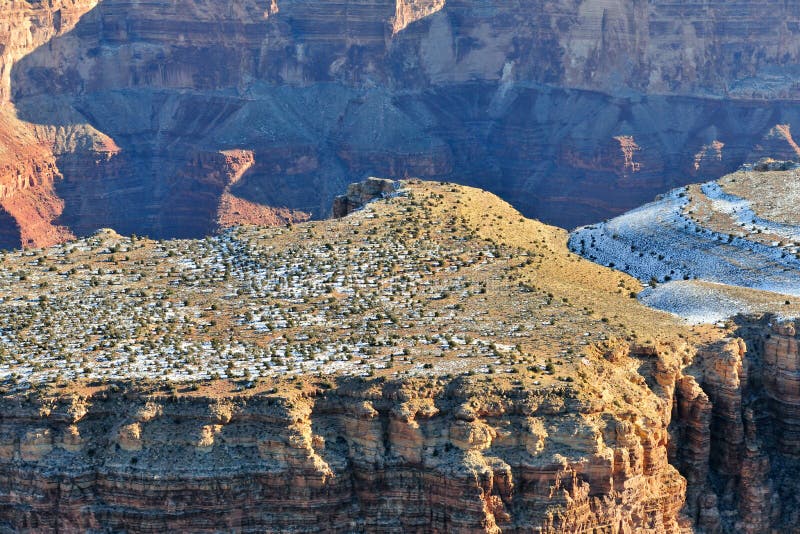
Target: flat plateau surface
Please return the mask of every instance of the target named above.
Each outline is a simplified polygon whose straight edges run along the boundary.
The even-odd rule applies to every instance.
[[[343,219],[290,225],[278,228],[238,227],[202,240],[156,241],[140,237],[124,237],[105,229],[88,238],[48,248],[4,253],[0,260],[0,380],[8,392],[45,384],[65,386],[94,381],[151,379],[192,386],[215,378],[242,381],[252,388],[257,380],[299,376],[429,376],[471,374],[523,376],[538,384],[588,377],[604,364],[587,359],[591,346],[617,337],[643,343],[679,335],[675,319],[639,304],[634,297],[642,287],[634,278],[584,260],[566,249],[567,232],[526,218],[495,196],[472,188],[409,180],[390,198],[379,200]]]

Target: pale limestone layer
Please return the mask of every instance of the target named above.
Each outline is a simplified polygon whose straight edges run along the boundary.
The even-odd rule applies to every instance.
[[[366,383],[346,380],[335,389],[308,393],[264,394],[218,398],[98,393],[87,398],[41,399],[22,404],[12,399],[4,400],[0,439],[0,518],[7,525],[35,525],[38,531],[101,529],[143,531],[159,527],[171,531],[258,529],[306,531],[351,531],[354,520],[365,531],[432,530],[479,532],[540,528],[550,532],[570,532],[612,523],[624,531],[677,532],[686,482],[667,461],[667,413],[605,414],[569,386],[537,393],[520,390],[498,390],[459,379],[448,383],[437,381]],[[664,402],[650,393],[646,405],[662,406]]]
[[[574,386],[557,386],[540,391],[496,386],[467,378],[396,382],[341,380],[333,389],[285,387],[282,392],[216,397],[101,392],[85,397],[3,399],[0,433],[0,519],[10,525],[36,525],[40,531],[100,529],[139,531],[159,527],[171,530],[210,530],[248,528],[314,530],[322,520],[330,531],[347,531],[354,520],[370,531],[449,529],[472,532],[539,529],[565,533],[618,524],[619,532],[679,532],[692,527],[704,532],[779,532],[796,523],[797,511],[783,504],[793,499],[793,481],[800,470],[794,432],[796,408],[791,377],[798,355],[794,323],[766,318],[742,318],[738,337],[692,347],[687,344],[630,345],[616,338],[596,347],[596,353],[615,366],[631,370],[630,381],[643,393],[635,406],[614,399],[615,383],[587,396]]]

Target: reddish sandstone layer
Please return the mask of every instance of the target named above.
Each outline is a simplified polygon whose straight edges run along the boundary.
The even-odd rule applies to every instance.
[[[677,7],[671,2],[593,4],[561,0],[545,2],[539,10],[520,10],[510,4],[455,0],[343,0],[335,2],[245,1],[227,5],[191,1],[138,3],[127,0],[61,0],[48,4],[21,0],[4,4],[0,29],[0,100],[14,99],[20,118],[33,124],[44,149],[54,152],[57,178],[53,190],[19,195],[19,215],[3,214],[4,244],[41,244],[104,227],[161,237],[203,235],[222,223],[285,221],[290,213],[327,217],[332,200],[349,183],[370,175],[459,181],[498,193],[529,215],[567,227],[598,220],[634,207],[673,186],[729,172],[754,156],[786,157],[795,151],[789,128],[797,122],[792,101],[775,100],[797,96],[789,66],[796,63],[797,6],[767,2],[718,2]],[[256,162],[229,193],[207,185],[228,168],[214,153],[249,151]],[[49,181],[44,160],[26,162],[22,172],[41,182]],[[102,154],[119,154],[107,162]]]
[[[793,323],[768,323],[748,318],[740,331],[749,341],[733,338],[694,348],[684,345],[631,346],[618,340],[597,349],[610,363],[636,371],[631,382],[648,391],[633,413],[619,410],[620,400],[584,396],[572,385],[538,392],[519,387],[498,387],[468,378],[387,382],[342,381],[333,387],[283,387],[251,395],[207,396],[100,392],[82,397],[3,399],[0,440],[0,525],[46,532],[65,529],[168,530],[292,529],[309,532],[324,523],[328,531],[452,530],[497,532],[537,529],[556,533],[608,528],[610,532],[765,532],[789,530],[798,518],[794,507],[782,505],[796,497],[797,445],[793,440],[797,406],[789,392],[797,346]]]
[[[217,222],[220,228],[227,228],[239,225],[246,224],[265,226],[276,226],[289,223],[309,221],[310,216],[306,213],[290,210],[286,208],[272,208],[237,197],[225,192],[221,197]]]
[[[568,387],[546,393],[479,390],[460,380],[455,382],[343,384],[336,390],[305,395],[286,393],[221,398],[99,395],[29,403],[6,400],[0,434],[0,524],[40,531],[106,529],[138,532],[158,529],[170,531],[258,530],[331,531],[392,531],[405,530],[481,532],[540,528],[548,532],[569,532],[602,527],[612,531],[677,532],[685,482],[666,460],[666,430],[661,420],[615,418],[578,399]]]
[[[0,247],[11,248],[23,244],[27,246],[46,246],[74,237],[69,229],[57,224],[56,220],[63,210],[63,200],[54,192],[54,182],[61,178],[54,155],[45,144],[41,143],[30,126],[15,119],[11,111],[7,109],[0,113],[0,198]]]
[[[97,5],[99,0],[53,0],[45,3],[27,0],[12,0],[4,3],[0,10],[0,41],[3,45],[0,49],[0,102],[9,101],[11,74],[14,63],[38,47],[46,43],[55,37],[69,32],[74,28],[81,16],[88,12]]]
[[[793,323],[767,318],[740,318],[740,332],[748,340],[732,339],[701,348],[680,382],[676,399],[677,418],[672,429],[676,447],[672,457],[675,464],[688,479],[686,514],[699,526],[709,532],[745,532],[752,533],[789,531],[797,524],[798,512],[784,504],[797,498],[796,477],[799,470],[797,433],[800,398],[796,395],[798,347]]]

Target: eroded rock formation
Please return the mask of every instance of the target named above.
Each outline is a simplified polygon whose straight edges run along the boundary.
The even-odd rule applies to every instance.
[[[743,337],[716,342],[700,350],[680,381],[675,406],[677,415],[671,429],[677,446],[672,460],[688,480],[686,513],[704,532],[786,532],[796,527],[798,517],[793,505],[797,501],[798,445],[796,441],[797,406],[796,389],[798,352],[794,321],[783,321],[768,316],[741,318],[739,332]]]
[[[2,245],[41,245],[103,227],[156,236],[196,236],[236,222],[277,222],[327,216],[333,197],[364,176],[419,177],[460,182],[488,189],[511,201],[527,215],[568,227],[616,215],[674,186],[730,171],[752,157],[797,157],[790,127],[798,125],[796,80],[798,7],[773,1],[697,3],[687,6],[666,2],[551,0],[532,10],[508,3],[471,0],[345,0],[338,2],[275,0],[216,4],[191,0],[140,3],[127,0],[63,0],[47,3],[18,0],[0,6],[3,23],[0,33],[0,98],[9,116],[23,119],[7,127],[32,139],[8,149],[19,170],[3,181]],[[252,154],[252,163],[231,187],[210,187],[208,181],[229,172],[226,155],[233,150]],[[17,185],[16,173],[42,185],[25,192]]]
[[[337,196],[334,200],[332,211],[333,218],[340,218],[362,207],[367,203],[373,200],[385,197],[390,194],[398,188],[399,183],[391,180],[372,177],[362,182],[356,183],[349,185],[345,195]]]
[[[569,532],[602,527],[613,531],[676,532],[686,482],[667,461],[667,436],[663,420],[609,417],[597,402],[587,402],[568,387],[552,392],[496,391],[461,380],[449,382],[342,384],[335,390],[316,389],[224,397],[100,394],[47,400],[6,400],[0,435],[0,523],[7,528],[50,532],[68,530],[252,530],[341,531],[451,531],[472,532],[540,528],[550,532]]]
[[[622,397],[587,396],[572,384],[539,390],[466,377],[395,380],[338,379],[335,384],[314,378],[236,394],[168,393],[143,389],[95,388],[83,394],[4,397],[0,431],[0,523],[5,529],[150,531],[156,529],[204,531],[274,529],[344,531],[434,530],[492,532],[538,529],[551,533],[603,529],[613,532],[786,532],[796,526],[798,458],[795,389],[798,346],[794,323],[765,318],[742,318],[738,337],[693,347],[684,343],[641,345],[612,340],[595,351],[616,367],[636,369],[627,388],[609,384]],[[647,393],[630,404],[634,391]]]

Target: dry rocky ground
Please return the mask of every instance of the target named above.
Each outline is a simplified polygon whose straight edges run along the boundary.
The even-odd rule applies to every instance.
[[[123,237],[105,229],[91,237],[44,249],[7,252],[2,255],[0,302],[0,374],[5,391],[21,391],[31,386],[145,378],[192,384],[218,377],[245,381],[302,374],[374,376],[501,374],[546,383],[595,374],[584,353],[589,345],[613,337],[647,340],[674,328],[673,322],[631,300],[641,286],[632,278],[592,264],[564,250],[565,232],[527,219],[491,194],[458,186],[408,181],[397,193],[343,219],[273,228],[237,227],[203,240],[153,241],[143,237]]]

